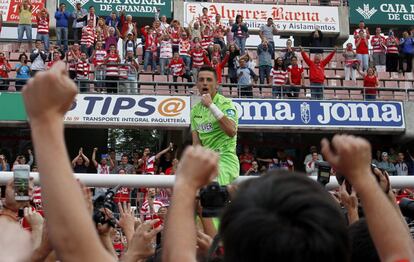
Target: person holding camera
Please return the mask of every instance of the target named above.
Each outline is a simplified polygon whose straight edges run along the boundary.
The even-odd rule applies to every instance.
[[[250,169],[248,169],[244,175],[247,176],[260,176],[261,174],[261,172],[259,170],[259,166],[257,161],[252,161],[252,165]]]

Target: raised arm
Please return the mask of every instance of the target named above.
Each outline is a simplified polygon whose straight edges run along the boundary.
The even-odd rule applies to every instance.
[[[188,262],[196,262],[196,227],[194,217],[196,191],[210,182],[217,175],[218,169],[218,154],[212,151],[205,149],[200,146],[192,147],[187,148],[179,165],[177,171],[177,175],[171,205],[168,212],[165,229],[165,235],[162,261],[171,262],[175,261]]]
[[[173,143],[170,142],[168,147],[161,151],[155,155],[155,159],[157,160],[163,155],[169,151],[173,149]]]
[[[300,46],[301,54],[304,60],[307,65],[310,65],[312,62],[307,54],[304,50],[302,46]]]
[[[90,162],[89,158],[87,157],[86,156],[83,152],[83,148],[81,148],[81,153],[80,151],[81,156],[84,160],[84,164],[87,168],[89,166]]]
[[[64,140],[64,133],[63,116],[69,109],[76,94],[76,85],[68,78],[64,62],[58,62],[48,71],[37,75],[28,82],[23,91],[23,96],[27,113],[29,117],[33,142],[38,163],[42,193],[43,205],[49,228],[54,229],[50,231],[50,238],[59,259],[63,261],[115,261],[112,257],[105,251],[100,242],[79,186],[72,173]],[[49,160],[52,155],[53,161]]]
[[[414,261],[414,245],[407,226],[380,187],[372,173],[371,168],[371,145],[364,139],[346,135],[337,135],[332,139],[332,143],[325,139],[321,142],[322,148],[322,152],[329,163],[339,172],[345,176],[355,189],[362,203],[370,234],[377,250],[381,261]]]
[[[334,51],[331,52],[326,58],[321,61],[321,65],[324,67],[329,63],[336,53],[337,49],[337,46],[336,48],[335,46]]]
[[[98,150],[98,149],[96,146],[93,150],[92,156],[91,159],[94,166],[96,169],[98,166],[98,162],[96,160],[96,153]]]

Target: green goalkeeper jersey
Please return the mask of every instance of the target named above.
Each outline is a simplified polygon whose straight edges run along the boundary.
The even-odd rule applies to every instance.
[[[200,140],[202,145],[203,146],[219,153],[220,157],[219,164],[219,171],[218,182],[222,185],[230,184],[235,178],[239,176],[239,162],[236,153],[237,135],[233,137],[229,137],[220,127],[219,122],[215,118],[208,108],[200,102],[194,106],[191,111],[191,127],[192,131],[197,131]],[[237,127],[238,120],[237,111],[232,101],[229,99],[217,93],[213,98],[213,102],[224,114],[228,118],[235,122]]]

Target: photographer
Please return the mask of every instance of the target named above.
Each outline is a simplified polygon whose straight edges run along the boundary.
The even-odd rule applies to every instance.
[[[246,171],[245,176],[260,176],[261,174],[261,172],[259,170],[259,166],[257,162],[258,161],[252,161],[252,167]]]

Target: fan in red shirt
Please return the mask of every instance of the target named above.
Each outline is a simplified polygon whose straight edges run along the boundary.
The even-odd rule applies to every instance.
[[[361,63],[359,64],[363,66],[363,71],[366,71],[369,65],[369,58],[368,41],[370,37],[369,35],[365,33],[361,30],[357,36],[356,35],[355,42],[356,48],[357,58],[360,62]]]
[[[165,175],[175,175],[175,173],[177,169],[179,161],[177,158],[174,158],[172,161],[172,166],[166,169],[165,171]]]
[[[309,67],[309,77],[310,81],[311,97],[314,99],[323,99],[323,90],[325,78],[325,70],[324,72],[325,67],[332,59],[336,52],[337,48],[335,47],[333,52],[330,53],[326,58],[322,60],[320,55],[316,53],[313,62],[309,57],[304,51],[302,47],[300,47],[302,56],[304,60]]]
[[[11,66],[5,56],[3,52],[0,52],[0,79],[6,79],[9,78],[8,74],[11,70]],[[4,80],[2,81],[0,80],[2,83],[2,85],[0,85],[0,90],[7,90],[8,88],[8,82],[4,81]]]
[[[358,69],[359,74],[363,77],[364,81],[363,80],[363,85],[365,89],[364,94],[364,99],[367,100],[376,100],[377,88],[379,85],[379,81],[377,76],[376,75],[375,67],[369,67],[366,74],[364,74]]]
[[[200,68],[205,64],[210,64],[210,62],[206,54],[206,51],[201,47],[200,43],[197,43],[194,48],[190,51],[190,55],[192,60],[192,65],[193,75],[196,76],[197,76],[199,68]]]
[[[243,151],[243,155],[242,153],[239,157],[239,159],[241,166],[241,173],[244,175],[252,166],[252,162],[254,161],[254,157],[253,154],[250,153],[250,150],[248,146],[244,146]]]
[[[223,61],[220,62],[218,57],[216,56],[213,57],[210,65],[216,70],[217,76],[217,83],[220,84],[222,83],[222,74],[223,70],[227,63],[229,59],[230,53],[228,50],[226,53],[226,55],[223,60]]]
[[[288,73],[288,78],[290,85],[290,87],[287,94],[288,97],[298,97],[299,95],[300,89],[304,84],[304,70],[302,66],[298,64],[298,60],[295,56],[291,58],[291,65],[289,65],[287,69]]]
[[[114,202],[117,203],[122,203],[127,202],[125,203],[130,203],[130,197],[131,189],[127,187],[120,187],[116,193],[114,197]],[[126,172],[124,169],[120,169],[118,172],[119,175],[123,175],[127,173]]]
[[[177,83],[178,77],[182,77],[182,78],[187,80],[187,82],[192,82],[192,77],[186,69],[186,66],[183,59],[180,56],[178,52],[175,52],[172,59],[167,67],[168,68],[170,69],[171,74],[173,77],[173,82]],[[178,92],[178,87],[179,86],[175,85],[175,92]],[[172,87],[170,85],[170,93]]]

